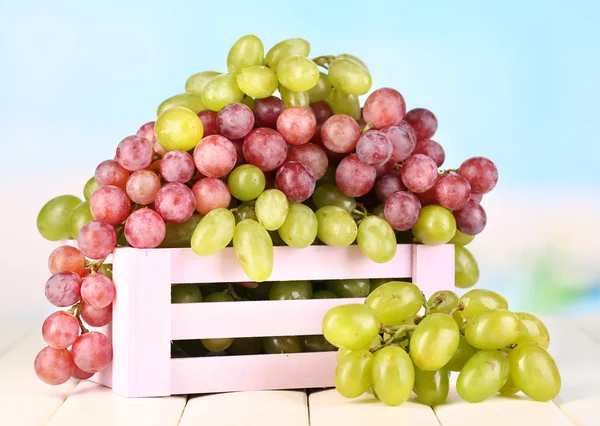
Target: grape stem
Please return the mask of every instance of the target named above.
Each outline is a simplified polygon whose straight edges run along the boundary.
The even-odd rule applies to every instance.
[[[384,326],[381,327],[382,331],[388,334],[392,335],[387,339],[380,345],[370,349],[370,353],[374,353],[383,348],[391,345],[395,343],[397,339],[400,339],[402,334],[414,329],[417,327],[415,324],[407,324],[396,327],[392,327],[392,328]]]
[[[89,331],[83,324],[82,320],[81,319],[81,314],[83,303],[82,301],[81,301],[71,307],[68,311],[69,314],[74,315],[77,319],[80,327],[81,333],[82,334],[88,333]]]
[[[364,134],[371,130],[375,129],[375,125],[372,123],[370,122],[362,129],[361,134]]]
[[[423,291],[421,291],[422,299],[422,305],[425,310],[425,316],[429,315],[432,309],[436,307],[438,305],[432,304],[432,306],[431,307],[428,303],[426,296]]]
[[[225,292],[232,296],[232,298],[236,301],[241,301],[242,299],[235,291],[231,283],[229,283],[227,289],[226,288]]]
[[[239,221],[242,221],[243,219],[237,208],[236,208],[229,209],[238,220],[239,218]]]
[[[431,311],[441,304],[445,301],[446,297],[444,294],[437,295],[434,299],[431,304],[428,304],[426,300],[425,301],[425,296],[423,292],[422,291],[422,295],[424,299],[424,306],[426,313],[426,315],[429,315]]]
[[[442,176],[451,173],[458,173],[458,169],[444,169],[446,170],[442,170],[439,172],[439,176]]]
[[[450,311],[449,315],[453,315],[455,312],[459,311],[464,310],[464,306],[462,302],[455,307],[455,308]]]
[[[399,162],[395,164],[395,169],[398,170],[396,169],[401,169],[403,167],[403,163],[401,162]]]
[[[319,66],[324,67],[322,68],[328,69],[329,65],[332,61],[336,59],[336,56],[330,55],[324,55],[312,59],[313,62]]]

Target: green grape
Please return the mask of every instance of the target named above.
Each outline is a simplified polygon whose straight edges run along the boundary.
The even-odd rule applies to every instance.
[[[549,332],[543,322],[535,316],[531,314],[523,312],[517,312],[516,314],[521,323],[521,332],[515,343],[519,344],[531,342],[540,345],[545,349],[549,348],[550,340]]]
[[[536,401],[548,401],[552,399],[559,393],[561,386],[561,377],[559,371],[555,362],[551,355],[542,347],[533,343],[525,343],[518,346],[512,350],[508,356],[510,366],[511,376],[516,386],[527,396]]]
[[[285,221],[289,210],[289,204],[287,198],[284,193],[276,189],[268,189],[258,196],[255,206],[255,212],[259,222],[266,229],[270,231],[274,231],[281,227]]]
[[[415,376],[413,364],[409,356],[404,349],[397,346],[387,346],[376,352],[374,357],[372,369],[373,387],[378,398],[387,405],[394,406],[398,406],[407,401],[411,394],[414,386]]]
[[[325,299],[338,298],[338,295],[332,291],[328,290],[320,290],[313,293],[313,299]]]
[[[201,292],[199,288],[196,284],[179,284],[171,286],[171,303],[195,303],[202,302],[202,296]]]
[[[483,401],[494,395],[498,392],[508,379],[510,370],[507,355],[501,351],[493,350],[483,350],[474,354],[465,364],[458,377],[456,385],[456,389],[459,396],[466,401],[474,403]]]
[[[515,394],[519,392],[520,390],[519,388],[513,380],[511,375],[509,375],[508,379],[499,391],[499,393],[505,396],[510,396]],[[509,359],[510,361],[510,356]]]
[[[86,183],[84,187],[84,197],[86,201],[89,201],[94,192],[99,188],[99,186],[95,178],[96,177],[91,177]]]
[[[284,86],[279,86],[279,90],[281,97],[283,103],[286,108],[297,107],[303,107],[308,108],[310,104],[308,92],[301,91],[297,92],[287,90]]]
[[[417,401],[423,404],[433,407],[441,404],[446,401],[449,391],[449,371],[445,369],[441,369],[433,371],[425,371],[415,366],[414,369],[414,386],[413,390],[417,396]]]
[[[361,109],[359,99],[357,95],[347,94],[338,90],[334,88],[331,94],[331,98],[328,102],[333,110],[334,114],[345,114],[357,120],[360,119],[361,113]]]
[[[247,106],[251,109],[254,110],[254,100],[253,98],[248,96],[244,96],[240,102],[241,103]]]
[[[274,354],[293,353],[297,353],[302,352],[302,348],[301,343],[299,338],[295,336],[283,336],[279,337],[265,337],[261,338],[261,342],[263,350],[266,354]]]
[[[71,237],[76,240],[78,238],[79,232],[84,225],[94,220],[93,216],[90,210],[89,201],[84,201],[75,207],[71,213],[69,217],[69,233]]]
[[[279,235],[288,246],[298,248],[304,248],[310,245],[314,242],[317,235],[318,227],[318,222],[315,213],[307,206],[303,204],[294,202],[289,202],[289,209],[285,220],[282,226],[277,231]]]
[[[261,342],[260,338],[252,337],[250,338],[236,338],[229,348],[228,347],[228,352],[232,355],[252,355],[261,354],[262,352]]]
[[[337,350],[336,359],[339,362],[347,355],[352,352],[353,352],[352,350],[341,347]]]
[[[273,267],[273,246],[272,241],[267,231],[257,222],[252,220],[246,219],[238,223],[235,227],[233,238],[233,245],[236,256],[242,268],[246,274],[252,281],[259,282],[265,281],[270,277]]]
[[[112,266],[110,263],[104,263],[98,268],[98,272],[105,276],[107,278],[112,281],[113,277]]]
[[[236,167],[230,174],[228,180],[228,185],[231,192],[232,196],[242,201],[247,201],[256,199],[264,190],[266,184],[265,175],[259,168],[251,164],[246,164]]]
[[[385,204],[381,204],[375,208],[372,213],[372,215],[385,219],[384,211],[385,207]]]
[[[204,130],[202,122],[195,112],[189,109],[181,107],[172,107],[161,114],[157,119],[155,125],[155,134],[158,142],[165,150],[170,151],[176,150],[189,151],[194,149],[203,136]]]
[[[396,253],[397,247],[396,240],[396,236],[393,229],[386,220],[375,216],[368,216],[361,221],[358,227],[357,240],[358,245],[363,253],[372,260],[377,263],[384,263],[393,259]]]
[[[310,335],[308,336],[300,336],[302,347],[304,352],[328,352],[335,351],[338,349],[330,343],[321,335]]]
[[[243,69],[250,67],[262,65],[263,61],[264,53],[263,45],[260,39],[254,35],[247,35],[240,38],[231,48],[228,54],[227,63],[228,72],[232,74],[237,74]]]
[[[320,74],[317,65],[312,61],[303,56],[298,55],[291,56],[281,60],[276,70],[277,77],[281,85],[287,89],[294,92],[303,92],[314,88],[319,80]]]
[[[203,72],[197,73],[189,77],[185,84],[185,88],[186,92],[192,94],[201,96],[204,87],[209,80],[221,74],[220,72],[212,71],[205,71]]]
[[[430,313],[445,313],[449,314],[457,306],[459,298],[454,292],[446,290],[441,290],[443,291],[438,291],[432,294],[427,303],[431,308]]]
[[[519,336],[521,324],[517,316],[513,313],[504,309],[498,309],[482,312],[475,316],[468,321],[465,330],[465,339],[473,346],[480,349],[499,349],[507,346],[515,342]]]
[[[237,215],[236,220],[236,224],[243,220],[248,219],[253,220],[259,222],[256,215],[255,204],[255,200],[249,200],[251,201],[242,202],[237,208]]]
[[[335,373],[335,386],[338,392],[343,396],[347,398],[355,398],[365,393],[373,384],[372,371],[374,356],[369,350],[352,351],[344,356],[338,363]]]
[[[213,339],[201,339],[201,342],[204,347],[210,351],[216,353],[224,351],[230,347],[235,340],[231,338],[215,338]]]
[[[162,248],[187,248],[191,247],[191,242],[192,236],[203,216],[199,214],[193,214],[187,221],[178,224],[170,223],[166,223],[166,234],[163,241],[159,247]]]
[[[325,206],[318,209],[316,213],[318,224],[317,238],[325,244],[331,246],[349,246],[356,240],[357,234],[357,226],[354,220],[350,214],[342,208],[334,206]]]
[[[267,53],[265,59],[266,64],[272,69],[276,70],[280,62],[287,57],[298,55],[307,57],[310,52],[310,45],[308,41],[300,38],[294,38],[282,41],[273,46]]]
[[[233,302],[236,300],[230,295],[224,292],[220,291],[212,293],[211,293],[207,296],[204,298],[204,302],[207,303],[231,302]],[[201,287],[204,288],[205,284]]]
[[[311,299],[313,294],[312,285],[311,281],[287,281],[283,282],[273,282],[270,287],[269,298],[271,300],[292,300]]]
[[[191,238],[191,247],[195,253],[201,256],[207,256],[215,254],[225,248],[234,237],[235,219],[233,215],[229,210],[222,208],[218,208],[210,212],[201,219]]]
[[[339,189],[335,184],[321,184],[316,187],[312,197],[312,201],[317,209],[327,206],[335,206],[343,209],[350,213],[352,213],[356,208],[356,202],[354,198],[346,195],[342,192]]]
[[[316,85],[308,91],[310,103],[313,103],[325,100],[331,93],[333,88],[326,73],[319,72],[319,78]]]
[[[337,347],[342,347],[353,350],[363,349],[368,346],[379,333],[381,323],[376,311],[365,305],[357,304],[348,304],[331,308],[326,314],[323,320],[322,326],[323,334],[330,343]]]
[[[71,195],[64,195],[52,199],[45,204],[40,211],[37,217],[37,226],[38,230],[43,237],[48,240],[53,241],[65,240],[70,238],[69,218],[74,209],[83,202],[78,198]]]
[[[458,347],[454,354],[450,360],[445,366],[446,369],[457,372],[462,370],[462,369],[465,364],[478,350],[470,345],[467,341],[461,334]]]
[[[269,68],[265,66],[255,66],[243,69],[236,77],[238,86],[244,93],[252,98],[261,99],[271,96],[278,89],[278,83],[277,74]]]
[[[458,348],[460,335],[458,326],[454,320],[450,315],[443,313],[435,313],[427,316],[418,324],[412,335],[410,342],[410,355],[415,365],[421,369],[427,371],[431,371],[438,370],[446,365],[450,360]]]
[[[460,316],[467,320],[482,312],[494,309],[508,309],[508,304],[505,298],[493,291],[481,289],[474,289],[466,293],[459,299],[459,303],[462,303],[464,308],[460,312]]]
[[[366,299],[365,304],[375,310],[378,314],[383,324],[388,326],[399,325],[417,314],[422,307],[422,293],[416,285],[408,282],[398,281],[391,281],[379,287],[370,294]]]
[[[427,245],[437,245],[449,243],[456,231],[456,221],[451,211],[438,205],[428,205],[422,208],[420,217],[416,224],[413,226],[412,231],[416,239],[420,242]]]
[[[449,241],[450,244],[454,244],[457,246],[463,246],[467,245],[473,241],[475,237],[474,235],[470,235],[464,234],[461,231],[457,229],[455,234],[453,238]]]
[[[160,104],[157,110],[157,116],[159,116],[164,112],[169,109],[175,107],[180,107],[188,109],[192,111],[196,114],[206,109],[205,105],[203,104],[202,97],[194,94],[185,93],[173,96],[167,99]]]
[[[335,166],[330,165],[327,170],[326,172],[317,182],[318,185],[317,188],[322,185],[329,184],[335,186],[336,182],[336,170]],[[342,195],[341,191],[339,191]],[[315,191],[316,193],[316,188]],[[314,198],[313,201],[314,203]]]
[[[327,290],[331,291],[341,298],[362,298],[367,296],[370,291],[370,283],[369,279],[345,279],[343,280],[327,281],[326,286]]]
[[[341,54],[337,56],[336,59],[340,59],[344,58],[345,59],[349,59],[355,62],[365,69],[367,72],[368,70],[368,68],[366,64],[361,60],[357,57],[353,55],[349,54]]]
[[[455,246],[455,286],[459,288],[469,288],[473,286],[478,282],[480,273],[478,265],[475,259],[469,250],[461,246]]]
[[[328,71],[329,81],[334,88],[348,94],[360,95],[364,95],[370,90],[372,83],[371,75],[363,66],[353,60],[346,58],[338,58],[330,63]]]
[[[202,99],[206,107],[209,109],[217,112],[230,103],[239,102],[243,99],[244,94],[237,85],[237,77],[232,74],[221,74],[210,79],[205,85],[202,92]]]
[[[277,232],[278,231],[268,231],[274,246],[284,246],[286,245],[282,238],[281,238]]]
[[[384,284],[389,283],[387,282],[397,281],[397,279],[385,278],[387,279],[370,279],[370,293],[371,293],[378,288]]]

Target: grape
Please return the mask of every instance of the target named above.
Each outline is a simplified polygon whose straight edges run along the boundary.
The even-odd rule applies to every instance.
[[[232,355],[254,355],[262,353],[261,342],[260,338],[236,338],[229,348],[228,347],[228,352]]]
[[[435,193],[435,184],[432,188],[422,193],[416,193],[415,195],[419,200],[420,201],[422,206],[425,206],[435,204],[439,204]],[[436,180],[436,182],[438,181],[440,180]]]
[[[421,154],[412,154],[403,164],[401,172],[402,181],[407,188],[413,192],[422,193],[432,188],[436,183],[438,176],[438,171],[436,165],[433,160],[426,156]]]
[[[334,88],[331,94],[331,98],[329,102],[333,110],[334,114],[343,114],[347,115],[356,120],[361,119],[361,111],[359,99],[357,95],[347,94]]]
[[[500,349],[516,341],[520,333],[520,323],[518,317],[512,312],[502,309],[496,309],[479,313],[468,321],[465,330],[465,337],[470,345],[480,349]]]
[[[472,254],[465,248],[461,246],[455,246],[455,286],[459,288],[469,288],[473,286],[478,282],[480,273],[478,265]]]
[[[450,360],[445,366],[444,368],[448,370],[458,372],[462,370],[465,364],[478,350],[470,345],[465,338],[461,334],[458,347],[456,351]]]
[[[376,352],[374,357],[372,369],[373,381],[373,388],[378,398],[387,405],[394,406],[398,406],[407,401],[411,394],[414,386],[415,377],[414,368],[411,360],[405,350],[397,346],[388,346]]]
[[[449,391],[449,372],[445,369],[441,369],[434,371],[425,371],[415,366],[414,371],[414,388],[413,390],[417,396],[417,401],[428,406],[434,407],[443,403],[446,401]]]
[[[70,352],[66,349],[55,349],[50,347],[46,347],[39,352],[34,361],[34,368],[38,378],[48,385],[59,385],[65,383],[72,375],[74,367],[73,358]]]
[[[342,208],[334,206],[324,206],[317,210],[316,215],[318,223],[318,228],[317,237],[324,243],[330,246],[349,246],[356,240],[358,231],[356,223],[350,214]]]
[[[454,292],[445,290],[435,292],[431,295],[427,303],[428,306],[432,307],[430,313],[444,313],[449,314],[457,306],[459,298]]]
[[[471,193],[470,201],[474,201],[475,203],[480,204],[482,200],[483,196],[483,194],[475,194]]]
[[[103,186],[94,193],[90,201],[90,209],[94,219],[100,221],[113,225],[119,225],[129,216],[131,208],[131,203],[124,190],[114,186]]]
[[[392,153],[392,144],[389,138],[382,132],[373,130],[367,132],[360,137],[356,146],[356,152],[361,162],[375,166],[381,166],[385,164],[390,160]]]
[[[361,135],[361,131],[355,120],[349,116],[344,114],[336,114],[328,119],[323,125],[321,131],[322,142],[326,148],[335,153],[344,153],[352,151],[355,147]]]
[[[393,174],[389,173],[381,176],[376,180],[375,187],[375,192],[378,199],[382,202],[386,202],[387,199],[394,194],[400,191],[406,191],[406,188],[402,182],[400,176]]]
[[[422,108],[416,108],[407,112],[404,119],[414,129],[416,136],[416,140],[419,141],[425,140],[431,138],[436,132],[438,125],[436,116],[429,110]]]
[[[307,56],[310,52],[310,45],[308,41],[300,38],[294,38],[282,41],[273,46],[267,53],[265,59],[266,64],[272,69],[277,69],[280,62],[285,58],[296,55]]]
[[[491,191],[496,186],[498,179],[498,171],[494,163],[483,157],[474,157],[466,160],[462,163],[457,173],[469,181],[471,188],[473,194],[485,194]]]
[[[113,227],[103,222],[93,221],[87,224],[80,230],[78,238],[78,247],[87,258],[96,260],[104,258],[111,254],[116,244],[116,234]]]
[[[467,180],[459,175],[451,173],[441,177],[435,187],[435,194],[439,204],[451,210],[459,210],[465,207],[470,198],[470,185]]]
[[[152,144],[156,153],[156,148],[157,142],[156,144],[155,127],[155,121],[150,122],[146,123],[140,127],[136,133],[136,136],[138,136],[148,140]]]
[[[204,87],[209,80],[216,76],[222,74],[215,71],[204,71],[190,76],[186,82],[185,87],[186,92],[197,95],[201,95]]]
[[[457,227],[462,233],[469,235],[476,235],[483,231],[487,223],[487,216],[482,206],[474,201],[469,201],[461,210],[457,210],[453,213],[456,221]]]
[[[312,201],[317,209],[328,205],[340,207],[349,213],[352,213],[356,208],[356,202],[353,198],[348,196],[343,193],[333,184],[323,184],[316,187],[312,197]]]
[[[49,316],[44,322],[42,328],[42,335],[45,342],[51,347],[55,349],[65,349],[72,345],[78,336],[80,331],[79,322],[75,316],[63,311],[57,311]]]
[[[311,143],[300,145],[292,146],[287,153],[286,161],[294,161],[299,162],[309,167],[315,177],[316,181],[325,175],[328,165],[328,160],[326,152],[322,148],[315,144]]]
[[[391,126],[381,129],[381,133],[385,134],[389,139],[392,145],[392,154],[390,158],[390,162],[395,163],[404,161],[412,154],[415,148],[415,142],[407,131],[398,126]]]
[[[457,380],[456,387],[457,392],[462,399],[472,403],[481,402],[496,394],[504,384],[508,378],[509,374],[509,362],[505,353],[494,350],[484,350],[476,353],[467,361],[460,373]]]
[[[270,189],[263,192],[256,200],[255,209],[256,215],[259,222],[264,228],[270,231],[276,230],[282,226],[287,216],[289,208],[289,203],[284,193],[275,189]]]
[[[356,154],[350,154],[341,161],[336,170],[336,183],[340,190],[345,194],[352,197],[359,197],[368,194],[374,186],[376,178],[376,172],[374,167],[361,162]]]
[[[232,195],[239,200],[246,201],[255,199],[264,191],[265,185],[265,177],[263,172],[256,166],[250,164],[247,164],[236,167],[230,174],[228,180],[228,185]]]
[[[366,121],[374,124],[377,129],[381,129],[386,127],[398,125],[405,115],[406,111],[406,105],[403,96],[396,90],[389,88],[381,88],[371,93],[365,102],[363,109],[363,116]]]
[[[445,160],[445,152],[441,145],[435,141],[428,139],[423,140],[419,140],[419,141],[414,148],[413,154],[421,154],[426,156],[432,159],[435,163],[437,167],[441,167]]]
[[[294,202],[289,202],[289,210],[283,225],[277,230],[278,234],[288,246],[299,248],[304,248],[310,245],[314,242],[317,235],[318,227],[318,222],[315,213],[307,206],[303,204]]]
[[[329,343],[322,335],[311,335],[307,336],[300,336],[303,352],[332,352],[337,350],[337,348]]]
[[[188,109],[180,107],[174,107],[161,114],[156,121],[155,132],[158,143],[167,151],[179,150],[188,151],[194,148],[202,138],[204,130],[202,122],[196,113]]]
[[[55,306],[60,307],[65,307],[70,306],[78,302],[81,298],[80,289],[82,283],[81,279],[77,274],[70,272],[61,272],[51,276],[46,283],[45,288],[45,295],[49,302]]]
[[[236,224],[245,219],[250,219],[258,222],[258,218],[256,217],[255,206],[256,201],[254,200],[241,203],[237,208],[237,213],[235,216],[236,220]]]
[[[236,164],[235,162],[234,168],[247,163],[245,156],[244,158],[243,147],[243,140],[238,140],[236,141],[232,141],[232,143],[235,149],[236,153]],[[222,179],[225,177],[221,178]]]
[[[224,182],[219,179],[209,178],[205,178],[200,180],[191,188],[196,200],[196,211],[204,215],[217,208],[227,208],[231,202],[231,195],[228,187]]]
[[[166,226],[164,221],[160,214],[148,208],[143,208],[132,213],[125,223],[124,234],[127,241],[133,248],[155,248],[160,246],[164,239],[166,234]]]
[[[56,274],[64,272],[71,272],[80,276],[84,274],[85,270],[85,257],[80,250],[74,247],[65,245],[57,248],[52,251],[49,257],[48,264],[49,271],[53,274]]]
[[[366,305],[372,308],[377,312],[382,323],[389,326],[402,324],[405,321],[416,315],[422,307],[422,297],[421,292],[417,286],[408,282],[396,281],[392,281],[382,285],[373,291],[369,295],[365,301]]]
[[[421,216],[421,204],[415,195],[405,191],[398,191],[387,198],[385,204],[384,213],[386,221],[396,230],[403,231],[410,229],[417,224]]]
[[[185,183],[189,181],[194,177],[196,170],[192,156],[185,151],[175,150],[165,154],[162,159],[160,165],[160,173],[165,181],[170,182],[174,182]]]
[[[403,120],[402,119],[398,125],[397,123],[397,127],[399,127],[403,130],[409,135],[413,142],[413,147],[417,140],[418,140],[414,129],[407,121]]]
[[[214,111],[219,111],[230,103],[239,102],[243,99],[244,94],[237,85],[237,77],[233,74],[221,74],[210,79],[205,85],[202,92],[202,98],[207,108]]]
[[[37,219],[37,228],[41,235],[47,240],[54,241],[69,239],[70,235],[69,228],[69,218],[72,212],[81,202],[79,198],[69,195],[65,195],[54,198],[45,204],[39,213]]]
[[[467,245],[472,242],[475,237],[474,235],[468,235],[464,234],[459,230],[457,229],[455,236],[451,239],[449,243],[453,244],[456,246],[463,246]]]
[[[285,108],[285,107],[282,101],[276,97],[272,96],[262,99],[255,99],[254,105],[255,125],[258,127],[267,127],[275,129],[278,117]]]
[[[288,200],[295,202],[301,202],[306,200],[311,197],[315,189],[316,181],[311,169],[305,165],[297,161],[286,161],[278,170],[275,177],[276,187],[285,194]]]
[[[263,66],[253,66],[241,70],[236,79],[239,87],[244,93],[252,98],[260,99],[269,97],[278,89],[278,82],[277,75],[270,68]]]
[[[270,287],[269,296],[269,300],[296,300],[311,299],[313,294],[311,281],[288,281],[286,282],[273,282]]]
[[[322,325],[323,334],[330,343],[337,347],[341,347],[352,350],[358,350],[368,347],[369,345],[378,334],[380,329],[380,321],[376,311],[366,305],[356,304],[348,304],[331,308],[326,314],[323,320]]]
[[[122,189],[125,189],[129,176],[129,172],[122,167],[117,161],[111,160],[107,160],[98,165],[95,172],[95,178],[99,187],[108,186],[116,186]]]
[[[519,345],[511,351],[508,357],[510,367],[511,377],[518,388],[527,396],[536,401],[549,401],[558,395],[561,387],[561,377],[555,362],[551,355],[541,346],[531,343],[527,343]]]
[[[97,273],[93,273],[85,278],[81,286],[81,297],[83,301],[92,307],[99,309],[107,307],[114,301],[116,290],[114,283],[108,278],[102,274]]]
[[[154,202],[157,194],[161,187],[161,181],[157,174],[148,170],[140,170],[133,173],[128,180],[126,189],[128,197],[135,203],[141,205],[148,205]],[[178,150],[167,154],[167,155],[172,153],[179,152]]]
[[[310,104],[308,92],[295,92],[287,90],[285,87],[281,86],[280,85],[279,90],[283,104],[287,108],[299,107],[308,108]]]
[[[235,228],[233,238],[233,245],[236,256],[242,268],[246,274],[252,281],[259,282],[267,280],[271,276],[273,265],[273,246],[271,238],[265,229],[257,221],[246,219],[238,223]]]
[[[208,350],[212,352],[217,353],[224,351],[229,348],[234,341],[234,339],[230,338],[214,338],[212,339],[201,339],[201,344]]]
[[[172,224],[170,223],[166,224],[166,234],[163,241],[159,247],[162,248],[182,248],[191,246],[191,237],[198,224],[202,218],[202,215],[198,214],[194,214],[190,219],[180,224]]]
[[[295,336],[282,336],[280,337],[265,337],[261,338],[261,343],[263,350],[266,354],[274,354],[293,353],[297,353],[302,352],[302,348],[300,340]]]
[[[73,372],[71,377],[72,377],[78,380],[86,380],[92,377],[95,373],[91,373],[85,372],[78,367],[74,364],[73,365],[74,367]]]
[[[326,286],[327,290],[334,293],[334,297],[347,298],[364,298],[370,293],[370,283],[369,279],[344,279],[342,280],[327,281]]]
[[[514,381],[510,375],[509,375],[508,379],[499,391],[500,394],[506,396],[511,396],[519,392],[520,390],[516,385]]]
[[[202,302],[202,294],[198,286],[194,284],[184,284],[182,285],[173,285],[171,288],[171,303],[195,303]]]
[[[376,216],[370,216],[363,219],[358,226],[357,242],[362,252],[375,262],[380,263],[384,263],[393,259],[396,253],[397,248],[396,241],[396,237],[393,229],[385,220]]]
[[[396,279],[393,279],[390,278],[386,279],[370,279],[370,284],[371,282],[370,288],[370,292],[372,292],[376,289],[389,282],[396,281]]]
[[[381,204],[375,208],[372,212],[371,214],[379,217],[385,219],[384,211],[385,205],[383,204]]]
[[[156,196],[155,207],[156,211],[163,218],[165,222],[174,223],[182,223],[189,219],[195,211],[196,201],[193,192],[185,185],[177,182],[173,182],[167,184],[160,189]]]
[[[240,103],[231,103],[223,108],[217,115],[217,124],[218,132],[223,136],[231,140],[240,139],[246,136],[252,129],[255,121],[253,111],[247,106]]]
[[[210,212],[201,219],[191,238],[191,247],[195,253],[201,256],[207,256],[212,255],[220,251],[228,245],[232,240],[234,235],[235,221],[233,214],[228,210],[224,208],[218,208]]]
[[[508,309],[508,303],[502,296],[489,290],[481,289],[474,289],[466,293],[459,299],[459,303],[463,303],[464,309],[460,313],[462,317],[468,320],[478,314],[489,310],[502,309]]]
[[[129,171],[135,171],[143,169],[149,166],[153,160],[154,152],[152,144],[145,138],[138,136],[128,136],[119,143],[116,154],[116,159],[123,168]]]
[[[537,344],[545,349],[549,348],[550,340],[549,332],[543,322],[535,316],[531,314],[522,312],[515,313],[522,324],[520,337],[514,342],[518,344],[532,342]]]
[[[307,91],[315,87],[319,79],[319,71],[317,65],[312,61],[300,55],[293,55],[281,60],[277,66],[276,70],[278,79],[282,86],[291,91],[298,92]]]
[[[333,292],[328,290],[320,290],[313,293],[313,299],[326,299],[335,298],[339,297]]]
[[[89,325],[93,327],[100,327],[104,326],[108,324],[112,321],[112,305],[99,309],[94,308],[84,303],[82,306],[81,315],[82,320]]]
[[[440,206],[434,205],[429,205],[421,208],[421,215],[419,219],[412,229],[414,235],[418,241],[428,245],[434,245],[445,244],[451,240],[455,233],[456,229],[456,223],[454,217],[450,211]]]
[[[254,35],[246,35],[237,40],[236,42],[229,51],[227,59],[227,66],[229,73],[236,74],[245,68],[261,65],[263,61],[264,50],[263,45],[260,39]]]
[[[277,120],[277,130],[282,136],[286,142],[292,145],[300,145],[309,142],[314,135],[316,128],[316,118],[308,109],[301,107],[292,107],[284,110],[279,116]]]
[[[319,103],[319,104],[323,103],[329,106],[329,105],[324,102],[330,95],[333,89],[333,88],[326,73],[320,72],[319,74],[319,78],[316,85],[308,91],[309,97],[311,104]],[[323,104],[323,109],[325,107]],[[331,110],[330,106],[329,110]]]
[[[161,115],[166,111],[170,109],[177,108],[183,108],[188,109],[196,114],[205,109],[206,109],[201,96],[193,94],[184,93],[173,96],[167,99],[160,104],[157,110],[157,116]]]
[[[91,177],[86,183],[84,187],[84,197],[86,201],[89,201],[92,195],[99,187],[99,186],[95,178],[96,177]]]
[[[373,383],[372,372],[373,361],[374,357],[372,353],[367,350],[357,350],[350,352],[339,361],[335,373],[335,387],[341,395],[347,398],[355,398],[361,395],[370,389]]]
[[[458,327],[452,316],[444,313],[435,313],[429,315],[418,324],[412,335],[410,342],[410,354],[415,366],[426,371],[433,371],[438,370],[446,365],[451,359],[458,347],[460,334]]]
[[[329,81],[333,87],[345,93],[357,95],[364,95],[370,90],[372,82],[371,76],[365,67],[351,59],[347,58],[337,58],[330,63],[328,71]]]
[[[330,105],[325,101],[318,101],[320,102],[311,103],[310,108],[315,116],[317,124],[322,124],[333,115],[333,111]]]
[[[75,364],[82,370],[89,373],[103,371],[112,361],[113,355],[111,342],[105,335],[99,332],[92,331],[84,334],[77,338],[71,349]]]
[[[243,155],[249,163],[255,165],[263,171],[269,171],[276,170],[285,160],[288,153],[287,144],[281,135],[276,131],[266,127],[252,130],[245,138],[243,144]]]
[[[225,176],[232,170],[235,165],[237,158],[237,154],[234,146],[231,141],[224,137],[219,135],[213,135],[203,138],[195,148],[193,156],[195,164],[201,174],[207,177],[218,178]]]

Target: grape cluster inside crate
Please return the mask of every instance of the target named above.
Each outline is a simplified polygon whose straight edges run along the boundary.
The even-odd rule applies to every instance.
[[[113,306],[113,321],[104,331],[112,340],[114,355],[112,366],[91,378],[96,382],[112,387],[114,392],[127,397],[163,396],[180,394],[254,390],[333,387],[337,352],[326,352],[181,358],[171,358],[170,341],[175,340],[275,336],[320,335],[323,316],[331,307],[354,302],[362,303],[364,299],[338,299],[267,301],[242,301],[234,303],[205,303],[171,304],[171,284],[191,283],[244,282],[248,280],[230,247],[211,257],[198,257],[189,249],[149,249],[117,248],[112,257],[114,281],[117,287],[117,297]],[[350,279],[355,278],[411,278],[425,294],[454,287],[454,245],[435,246],[399,244],[396,256],[388,263],[376,264],[362,254],[358,246],[342,247],[314,246],[304,249],[274,247],[275,264],[270,281]]]

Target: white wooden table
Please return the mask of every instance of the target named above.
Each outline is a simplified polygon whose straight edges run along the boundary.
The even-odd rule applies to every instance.
[[[57,387],[46,386],[37,379],[33,370],[33,359],[43,345],[38,325],[0,324],[0,426],[82,426],[142,425],[149,426],[235,425],[240,426],[314,426],[384,424],[395,425],[504,426],[509,425],[546,426],[579,425],[600,426],[600,415],[597,411],[600,406],[600,316],[589,318],[543,318],[552,334],[550,350],[559,365],[563,381],[562,391],[554,401],[546,403],[532,402],[523,396],[510,398],[497,397],[480,404],[463,403],[453,392],[446,404],[433,409],[410,401],[400,407],[387,407],[369,397],[352,400],[341,398],[334,389],[308,393],[301,391],[273,391],[232,393],[200,396],[134,399],[127,399],[113,394],[109,389],[93,383],[72,381]]]

